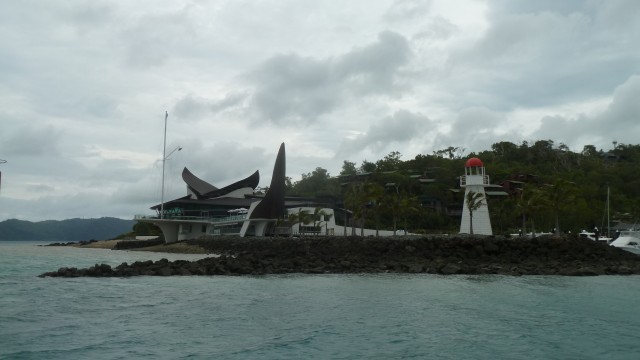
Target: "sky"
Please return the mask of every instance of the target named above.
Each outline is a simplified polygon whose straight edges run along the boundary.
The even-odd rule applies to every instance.
[[[148,207],[187,194],[180,175],[183,168],[218,187],[225,186],[260,170],[260,186],[268,186],[279,145],[286,144],[287,175],[295,181],[319,166],[338,176],[344,161],[375,161],[396,150],[404,161],[451,146],[464,149],[463,155],[490,149],[493,143],[551,140],[579,153],[588,144],[607,151],[616,142],[636,145],[640,137],[640,50],[640,1],[395,0],[305,1],[292,0],[174,1],[83,0],[69,1],[25,0],[0,2],[0,158],[8,162],[1,164],[0,221],[13,218],[32,221],[109,217],[131,219],[137,214],[152,214]],[[165,188],[162,192],[165,110],[168,114],[166,126]]]

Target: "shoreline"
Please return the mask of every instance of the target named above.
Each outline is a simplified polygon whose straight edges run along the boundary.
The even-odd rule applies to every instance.
[[[190,245],[183,241],[170,244],[157,244],[149,246],[134,247],[128,248],[118,248],[118,244],[122,242],[126,243],[133,240],[119,240],[100,240],[88,242],[55,243],[44,245],[42,246],[68,246],[78,248],[104,249],[118,251],[129,251],[152,252],[165,253],[188,254],[211,254],[205,249],[196,245]]]
[[[219,254],[219,257],[209,257],[195,261],[168,261],[164,259],[155,262],[149,261],[130,264],[124,263],[114,268],[104,264],[85,269],[63,268],[39,275],[42,277],[110,277],[192,275],[256,275],[298,273],[320,274],[333,273],[403,273],[460,274],[545,275],[583,276],[640,274],[640,257],[616,248],[589,240],[566,237],[545,236],[531,239],[471,236],[441,237],[404,237],[386,238],[334,237],[258,238],[221,237],[213,240],[190,240],[141,248],[126,248],[133,251],[178,252],[197,254]],[[106,246],[106,243],[92,246]]]

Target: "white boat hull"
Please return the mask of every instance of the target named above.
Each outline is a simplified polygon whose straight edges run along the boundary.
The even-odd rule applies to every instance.
[[[638,237],[639,234],[636,232],[628,232],[624,233],[610,244],[610,245],[621,249],[635,254],[640,255],[640,237]]]

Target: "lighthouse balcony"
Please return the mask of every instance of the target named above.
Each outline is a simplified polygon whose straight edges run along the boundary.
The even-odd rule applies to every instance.
[[[490,184],[490,180],[488,175],[483,175],[481,176],[477,175],[473,175],[469,176],[465,175],[460,177],[460,187],[464,187],[468,185],[488,185]]]

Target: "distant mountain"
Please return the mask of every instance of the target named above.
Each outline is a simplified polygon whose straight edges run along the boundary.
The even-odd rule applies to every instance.
[[[132,231],[135,220],[125,220],[117,218],[106,217],[97,219],[81,219],[77,218],[59,221],[55,220],[50,220],[38,222],[33,222],[14,219],[11,219],[0,222],[0,241],[18,241],[23,240],[54,241],[63,242],[89,240],[93,239],[98,240],[102,240],[111,239],[121,234]]]

